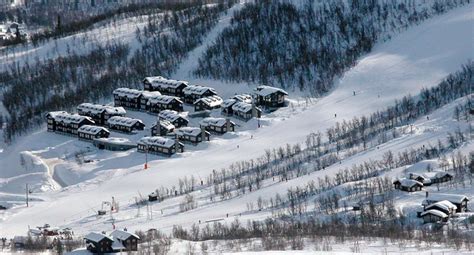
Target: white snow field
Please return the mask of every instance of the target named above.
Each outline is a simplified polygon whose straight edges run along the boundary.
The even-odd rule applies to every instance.
[[[204,178],[215,169],[219,170],[237,161],[255,158],[263,154],[265,149],[304,141],[306,134],[315,131],[324,131],[336,122],[380,110],[407,94],[417,94],[421,88],[434,86],[447,75],[460,69],[461,65],[474,58],[474,18],[473,14],[474,2],[429,20],[394,37],[391,41],[379,44],[340,79],[335,89],[325,97],[308,103],[290,93],[292,106],[277,111],[264,117],[262,128],[257,129],[254,121],[241,125],[235,134],[228,134],[222,137],[211,136],[211,142],[190,149],[187,145],[185,153],[169,158],[149,156],[149,170],[143,170],[144,155],[133,150],[126,152],[114,152],[96,151],[92,146],[71,137],[48,133],[44,129],[19,139],[14,145],[3,149],[0,155],[0,200],[19,201],[24,191],[20,185],[26,181],[31,182],[34,188],[29,209],[17,203],[13,208],[0,213],[0,236],[25,235],[27,228],[48,223],[55,226],[72,227],[77,235],[93,230],[111,231],[112,225],[109,216],[97,218],[95,214],[102,201],[109,201],[113,195],[120,203],[121,211],[114,216],[116,227],[132,230],[155,228],[169,232],[173,224],[188,226],[195,222],[224,218],[229,213],[229,221],[239,216],[243,222],[249,219],[262,219],[271,215],[268,211],[246,213],[246,202],[255,202],[259,196],[266,197],[274,196],[276,192],[284,192],[291,186],[305,184],[308,180],[333,173],[340,169],[372,158],[377,159],[387,150],[399,151],[411,147],[418,147],[429,142],[436,143],[437,138],[444,138],[447,131],[456,129],[459,124],[451,118],[455,102],[433,113],[430,120],[421,119],[415,124],[417,132],[406,134],[385,144],[378,150],[370,150],[343,161],[340,165],[283,183],[274,183],[263,189],[233,199],[200,206],[196,209],[180,214],[177,207],[182,197],[172,198],[152,206],[153,218],[148,218],[144,207],[137,218],[137,210],[128,206],[139,193],[146,195],[160,186],[170,187],[178,184],[178,178],[192,175],[198,178]],[[195,61],[206,47],[198,47],[182,65],[175,78],[213,86],[224,96],[252,89],[246,85],[226,84],[216,81],[196,80],[189,76]],[[74,159],[75,152],[89,150],[85,155],[94,161],[77,166]],[[220,24],[210,33],[206,44],[211,42],[228,21],[225,16]],[[35,168],[30,170],[21,165],[20,154],[29,156],[26,161]],[[142,113],[131,113],[132,116],[141,116],[148,124],[155,118]],[[414,194],[408,205],[419,203],[423,194]],[[462,148],[463,152],[473,151],[472,141]],[[472,199],[474,194],[471,190],[461,190]],[[29,179],[13,184],[23,174]],[[61,177],[52,178],[56,170]],[[401,168],[392,174],[400,174]],[[351,95],[356,90],[356,96]]]

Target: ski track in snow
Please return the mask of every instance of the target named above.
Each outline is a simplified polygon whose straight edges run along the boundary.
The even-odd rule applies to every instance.
[[[217,139],[214,135],[209,144],[200,146],[177,157],[166,158],[151,156],[150,169],[146,171],[141,170],[144,156],[135,152],[120,153],[98,152],[95,157],[100,160],[93,165],[100,170],[91,169],[95,178],[75,184],[61,190],[35,194],[42,202],[34,202],[28,210],[21,206],[8,211],[8,215],[0,217],[0,236],[19,234],[25,234],[27,227],[47,223],[60,226],[68,225],[73,227],[76,233],[83,233],[89,230],[111,230],[111,225],[108,220],[96,219],[92,208],[97,209],[102,201],[109,200],[113,196],[120,201],[125,212],[117,216],[117,226],[132,229],[145,229],[153,227],[168,230],[174,224],[186,225],[210,219],[221,218],[228,212],[230,221],[238,213],[246,212],[246,202],[251,201],[255,202],[258,196],[269,197],[278,192],[285,192],[288,187],[305,184],[307,180],[335,172],[340,168],[371,158],[377,158],[385,151],[390,149],[394,151],[420,145],[444,135],[446,130],[453,127],[450,121],[438,123],[438,131],[405,136],[383,145],[378,151],[370,150],[345,160],[341,166],[337,165],[316,173],[284,183],[280,183],[244,196],[213,204],[184,213],[171,213],[160,216],[159,207],[180,203],[174,198],[156,205],[153,221],[147,221],[145,207],[140,218],[135,218],[136,210],[126,209],[138,191],[145,195],[160,186],[170,187],[177,184],[179,178],[192,175],[198,178],[204,178],[214,169],[219,170],[236,161],[254,158],[263,154],[265,148],[272,148],[289,143],[303,142],[307,134],[313,131],[324,131],[336,122],[380,110],[407,94],[417,94],[421,88],[434,86],[449,73],[459,70],[461,65],[474,56],[473,3],[467,6],[453,10],[443,15],[435,17],[394,37],[388,42],[379,44],[368,54],[360,59],[357,65],[344,75],[330,94],[312,104],[285,108],[273,113],[263,128],[255,130],[255,121],[245,125],[246,131],[240,132],[233,139]],[[14,145],[5,149],[0,155],[0,165],[9,167],[0,174],[0,183],[14,176],[19,166],[18,152],[51,148],[44,156],[48,158],[60,157],[67,150],[81,149],[87,146],[73,138],[49,133],[43,130],[22,138]],[[192,52],[176,74],[176,78],[185,78],[195,83],[203,83],[215,87],[224,96],[251,90],[246,85],[231,86],[220,82],[195,79],[189,76],[189,72],[205,47],[199,47]],[[228,22],[227,15],[208,36],[205,45],[211,43]],[[241,215],[243,219],[262,219],[269,216],[267,211]],[[440,109],[441,118],[453,112]],[[420,120],[417,125],[431,125]],[[107,156],[109,160],[101,160],[100,156]],[[357,96],[352,96],[352,91],[358,91]],[[472,142],[466,150],[473,149]],[[256,139],[248,139],[251,134]]]

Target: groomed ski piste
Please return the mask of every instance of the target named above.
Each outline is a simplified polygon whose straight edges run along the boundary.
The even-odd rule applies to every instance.
[[[452,109],[464,99],[459,99],[416,121],[412,127],[401,128],[401,136],[380,146],[352,156],[326,169],[284,182],[267,183],[264,188],[227,200],[209,202],[208,194],[211,187],[194,192],[198,202],[197,208],[186,212],[178,211],[182,196],[171,198],[151,205],[152,218],[145,208],[138,214],[134,198],[141,194],[145,196],[160,186],[167,187],[178,186],[178,179],[186,177],[206,178],[213,171],[228,167],[233,162],[254,159],[264,154],[264,150],[304,142],[310,132],[324,132],[338,121],[347,120],[384,109],[407,94],[416,95],[421,89],[435,86],[449,74],[459,70],[461,65],[474,58],[474,2],[428,20],[395,36],[388,42],[377,44],[373,51],[360,59],[356,65],[341,77],[332,91],[324,97],[308,99],[290,91],[290,106],[262,116],[262,128],[257,128],[257,121],[239,122],[235,133],[212,137],[210,141],[168,158],[148,154],[148,169],[144,170],[145,155],[132,150],[125,152],[99,151],[88,143],[79,141],[75,138],[46,132],[45,128],[17,140],[13,145],[3,148],[0,154],[0,200],[6,200],[14,206],[10,209],[0,212],[0,236],[25,235],[29,227],[35,227],[47,223],[53,226],[72,228],[77,236],[93,231],[112,231],[111,216],[97,217],[96,213],[103,201],[108,201],[113,196],[120,205],[120,211],[113,215],[115,227],[134,231],[154,228],[169,233],[174,225],[189,226],[196,223],[219,219],[223,222],[257,220],[272,216],[272,211],[248,211],[247,203],[256,202],[259,197],[269,198],[278,193],[284,194],[288,188],[306,184],[310,180],[334,175],[337,171],[371,159],[380,159],[385,151],[390,150],[394,152],[436,143],[438,139],[445,140],[447,132],[453,132],[458,128],[465,130],[469,123],[454,121]],[[243,92],[250,92],[253,88],[243,84],[226,84],[219,81],[196,79],[189,75],[198,57],[228,23],[231,13],[230,11],[209,34],[204,44],[192,51],[173,78],[188,80],[192,83],[208,85],[215,88],[224,97]],[[408,194],[400,192],[396,198],[397,207],[408,213],[424,199],[424,192]],[[458,192],[474,200],[474,191],[471,185],[466,188],[448,189],[449,193]],[[29,183],[33,189],[29,208],[24,205],[24,183]],[[149,127],[156,117],[145,113],[129,112],[130,116],[142,118]],[[75,159],[76,152],[83,152],[90,163],[78,164]],[[458,149],[466,154],[474,150],[472,139]],[[392,178],[402,177],[405,167],[385,173]],[[142,133],[134,135],[135,139],[149,133],[148,128]]]

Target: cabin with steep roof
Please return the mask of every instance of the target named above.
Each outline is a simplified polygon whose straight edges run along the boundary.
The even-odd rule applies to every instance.
[[[164,120],[159,120],[152,126],[151,131],[151,135],[154,136],[166,136],[170,134],[174,131],[175,127],[170,121]]]
[[[116,246],[118,247],[113,249],[115,252],[128,251],[137,251],[138,249],[138,242],[141,238],[137,235],[123,230],[115,230],[110,234],[114,241],[113,247]],[[115,245],[118,244],[120,245]]]
[[[47,124],[47,129],[49,132],[53,132],[70,135],[77,136],[78,132],[78,128],[85,125],[92,125],[96,123],[89,117],[76,114],[71,114],[64,111],[56,111],[54,112],[50,112],[46,114]]]
[[[110,237],[106,235],[101,233],[92,232],[88,234],[87,234],[84,238],[86,245],[86,249],[92,253],[98,254],[102,254],[109,253],[113,252],[112,243],[113,245],[113,239]]]
[[[91,117],[97,125],[107,125],[107,121],[110,117],[117,116],[125,116],[126,112],[124,108],[122,107],[116,107],[105,105],[87,103],[83,103],[77,106],[77,108],[78,114],[81,115]]]

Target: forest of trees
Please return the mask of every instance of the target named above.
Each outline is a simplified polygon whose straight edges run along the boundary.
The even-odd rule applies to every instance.
[[[209,6],[203,5],[195,6],[175,12],[168,12],[148,16],[148,23],[143,31],[137,29],[136,34],[142,44],[136,52],[131,52],[130,47],[119,42],[104,46],[98,46],[86,55],[71,54],[51,60],[37,60],[33,63],[28,63],[23,66],[13,65],[0,75],[0,87],[4,87],[3,104],[10,114],[4,134],[5,141],[9,142],[17,135],[23,134],[31,128],[44,123],[43,114],[48,111],[55,110],[68,110],[83,102],[96,102],[105,98],[110,98],[114,89],[118,87],[137,87],[144,75],[167,75],[173,72],[189,51],[198,46],[204,36],[216,23],[220,14],[232,6],[235,1],[221,1],[223,3]],[[160,33],[166,29],[167,33]]]
[[[421,3],[413,0],[381,1],[367,0],[350,0],[348,5],[343,1],[336,0],[319,2],[311,0],[301,1],[301,6],[296,6],[295,2],[263,0],[248,4],[233,17],[230,27],[226,28],[218,37],[215,44],[211,46],[199,60],[199,66],[194,73],[199,76],[229,81],[247,82],[273,85],[285,88],[297,88],[308,91],[317,96],[329,91],[335,78],[352,66],[361,55],[370,51],[376,42],[387,39],[393,34],[428,18],[469,2],[471,0],[438,0]]]

